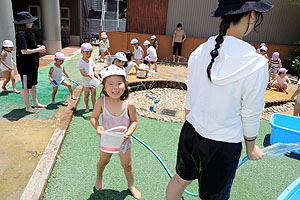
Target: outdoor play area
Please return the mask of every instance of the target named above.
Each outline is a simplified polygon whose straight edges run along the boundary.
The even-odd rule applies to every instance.
[[[91,112],[85,113],[85,106],[81,87],[72,82],[77,100],[71,101],[67,87],[60,87],[56,97],[56,105],[51,104],[51,95],[52,87],[49,83],[48,77],[49,65],[53,61],[51,56],[45,56],[40,62],[43,66],[39,72],[39,82],[37,90],[40,102],[47,105],[46,109],[41,108],[37,114],[29,114],[24,111],[22,99],[18,94],[1,91],[1,107],[0,112],[3,118],[0,122],[5,131],[1,141],[6,141],[8,149],[0,149],[0,153],[11,152],[11,156],[2,158],[0,162],[4,168],[2,180],[0,187],[1,192],[0,199],[28,199],[28,194],[47,200],[85,199],[96,200],[127,200],[134,199],[127,187],[127,183],[118,157],[115,153],[104,172],[103,191],[96,191],[94,187],[96,175],[96,165],[99,159],[98,137],[90,123]],[[138,115],[138,126],[133,135],[141,141],[133,139],[132,154],[132,163],[134,172],[135,186],[142,192],[142,199],[149,200],[155,199],[160,200],[165,199],[165,189],[170,178],[167,171],[174,175],[179,134],[184,121],[184,106],[186,91],[185,82],[187,74],[187,68],[185,64],[175,65],[160,63],[158,71],[153,78],[137,79],[134,73],[134,68],[129,74],[128,79],[131,90],[130,96],[136,104]],[[261,161],[247,161],[239,167],[232,187],[230,200],[274,200],[295,180],[299,177],[300,155],[295,153],[290,153],[286,155],[275,155],[282,153],[280,148],[270,150],[272,155],[265,155]],[[292,115],[293,107],[293,102],[289,100],[296,87],[293,83],[288,94],[272,90],[266,91],[265,96],[266,107],[262,117],[257,143],[259,147],[263,149],[273,144],[271,136],[272,129],[269,122],[272,113],[281,113]],[[64,49],[67,58],[64,65],[71,78],[76,82],[81,83],[80,74],[75,66],[81,55],[77,48]],[[187,189],[189,193],[198,194],[198,184],[195,180]],[[198,200],[198,197],[184,193],[183,200]],[[96,67],[98,71],[104,68],[105,63],[97,63]],[[97,98],[99,97],[102,86],[97,87]],[[241,160],[246,156],[244,145]],[[284,151],[291,151],[291,147],[285,147]],[[19,80],[16,88],[22,88]],[[26,167],[20,167],[20,163],[25,164]],[[34,179],[34,177],[44,177],[40,179]],[[96,47],[93,53],[97,55]],[[51,171],[52,161],[54,165]],[[63,141],[60,146],[59,140]]]

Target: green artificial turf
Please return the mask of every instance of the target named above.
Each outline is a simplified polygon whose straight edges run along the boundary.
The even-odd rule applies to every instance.
[[[96,176],[96,165],[99,158],[99,148],[97,142],[97,136],[89,121],[91,113],[88,114],[84,113],[84,105],[82,97],[70,125],[57,160],[42,198],[50,200],[82,199],[99,200],[130,200],[134,199],[127,189],[127,183],[117,154],[112,156],[111,160],[104,172],[104,190],[100,192],[94,192],[93,188]],[[237,174],[232,186],[231,199],[236,200],[273,200],[295,179],[299,176],[299,156],[289,157],[285,156],[277,157],[265,157],[261,160],[256,162],[248,161],[237,170]],[[135,140],[133,140],[132,157],[133,167],[135,178],[135,185],[142,193],[142,199],[151,200],[161,200],[165,199],[165,191],[169,178],[166,172],[156,158],[143,146]],[[175,171],[176,156],[178,139],[181,128],[183,124],[158,121],[141,117],[138,117],[138,126],[134,134],[151,147],[163,160],[173,174]],[[262,148],[269,145],[269,136],[271,129],[267,121],[261,121],[261,126],[257,144]],[[187,189],[196,194],[198,190],[197,181],[194,181]],[[184,199],[189,200],[198,200],[198,198],[184,194]],[[245,155],[245,148],[243,148],[241,160]],[[100,90],[98,87],[98,94]]]
[[[35,114],[30,113],[25,111],[25,105],[21,94],[17,94],[10,92],[6,92],[4,91],[0,92],[0,116],[7,119],[11,121],[16,121],[24,117],[29,118],[38,118],[49,119],[53,118],[60,107],[67,105],[65,101],[70,96],[69,91],[67,87],[60,85],[55,99],[58,104],[53,106],[51,103],[52,87],[49,83],[48,72],[49,74],[50,64],[39,71],[38,74],[37,95],[39,102],[47,106],[47,108],[38,108],[39,112]],[[81,54],[78,54],[72,59],[64,63],[65,68],[70,77],[80,83],[80,73],[76,66],[76,65]],[[21,81],[17,81],[17,88],[20,92],[22,89],[22,85]],[[30,95],[29,99],[32,106],[33,105],[32,100]],[[73,88],[75,88],[77,84],[72,83]],[[8,89],[12,90],[11,85]]]

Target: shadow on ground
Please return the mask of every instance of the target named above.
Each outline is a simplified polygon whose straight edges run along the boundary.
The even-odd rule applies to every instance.
[[[0,96],[7,96],[9,93],[13,93],[13,91],[2,91],[1,93],[0,91]]]
[[[129,189],[121,191],[121,192],[115,190],[109,189],[105,189],[101,191],[97,191],[94,187],[93,191],[94,191],[88,199],[89,200],[123,200],[128,196],[132,196],[130,191],[129,190]]]
[[[80,110],[76,110],[74,114],[74,116],[81,117],[86,120],[90,120],[90,116],[84,116],[89,114],[90,113],[86,113],[85,110],[86,109],[78,109]],[[91,113],[91,108],[90,111]]]
[[[24,108],[22,109],[14,109],[12,110],[8,113],[2,116],[4,118],[5,118],[10,121],[17,121],[26,116],[30,114],[33,114],[24,110],[26,109]]]
[[[67,106],[67,103],[63,102],[58,102],[55,104],[51,104],[53,103],[48,104],[46,108],[48,110],[53,110],[57,109],[61,106]]]

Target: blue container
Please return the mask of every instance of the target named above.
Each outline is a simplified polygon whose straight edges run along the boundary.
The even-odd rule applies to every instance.
[[[277,199],[278,200],[299,200],[300,198],[300,177],[298,177],[295,181],[288,186],[280,195]]]
[[[277,114],[272,114],[270,119],[269,122],[272,128],[270,143],[272,145],[276,143],[299,143],[300,141],[300,118],[298,117],[276,113]],[[298,151],[291,151],[298,154],[300,154],[300,150],[296,150]]]

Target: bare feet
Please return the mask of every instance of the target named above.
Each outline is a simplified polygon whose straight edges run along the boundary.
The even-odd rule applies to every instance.
[[[137,200],[141,199],[141,192],[137,190],[134,186],[130,187],[129,189],[135,199],[139,199]]]
[[[31,108],[26,108],[25,111],[32,113],[37,113],[39,111],[35,109],[34,109],[30,107]]]
[[[37,104],[32,105],[37,108],[46,108],[47,106],[39,103]]]
[[[5,87],[0,87],[4,90],[2,91],[11,91],[9,90]]]
[[[88,106],[85,110],[85,113],[89,113],[89,108]]]
[[[17,90],[12,91],[17,94],[20,94],[21,92]]]
[[[76,100],[77,98],[73,96],[74,97],[71,97],[72,100]]]
[[[56,102],[54,101],[50,102],[53,104],[56,104]]]
[[[96,180],[95,186],[94,186],[97,191],[102,190],[103,190],[103,187],[102,182],[98,177]]]

